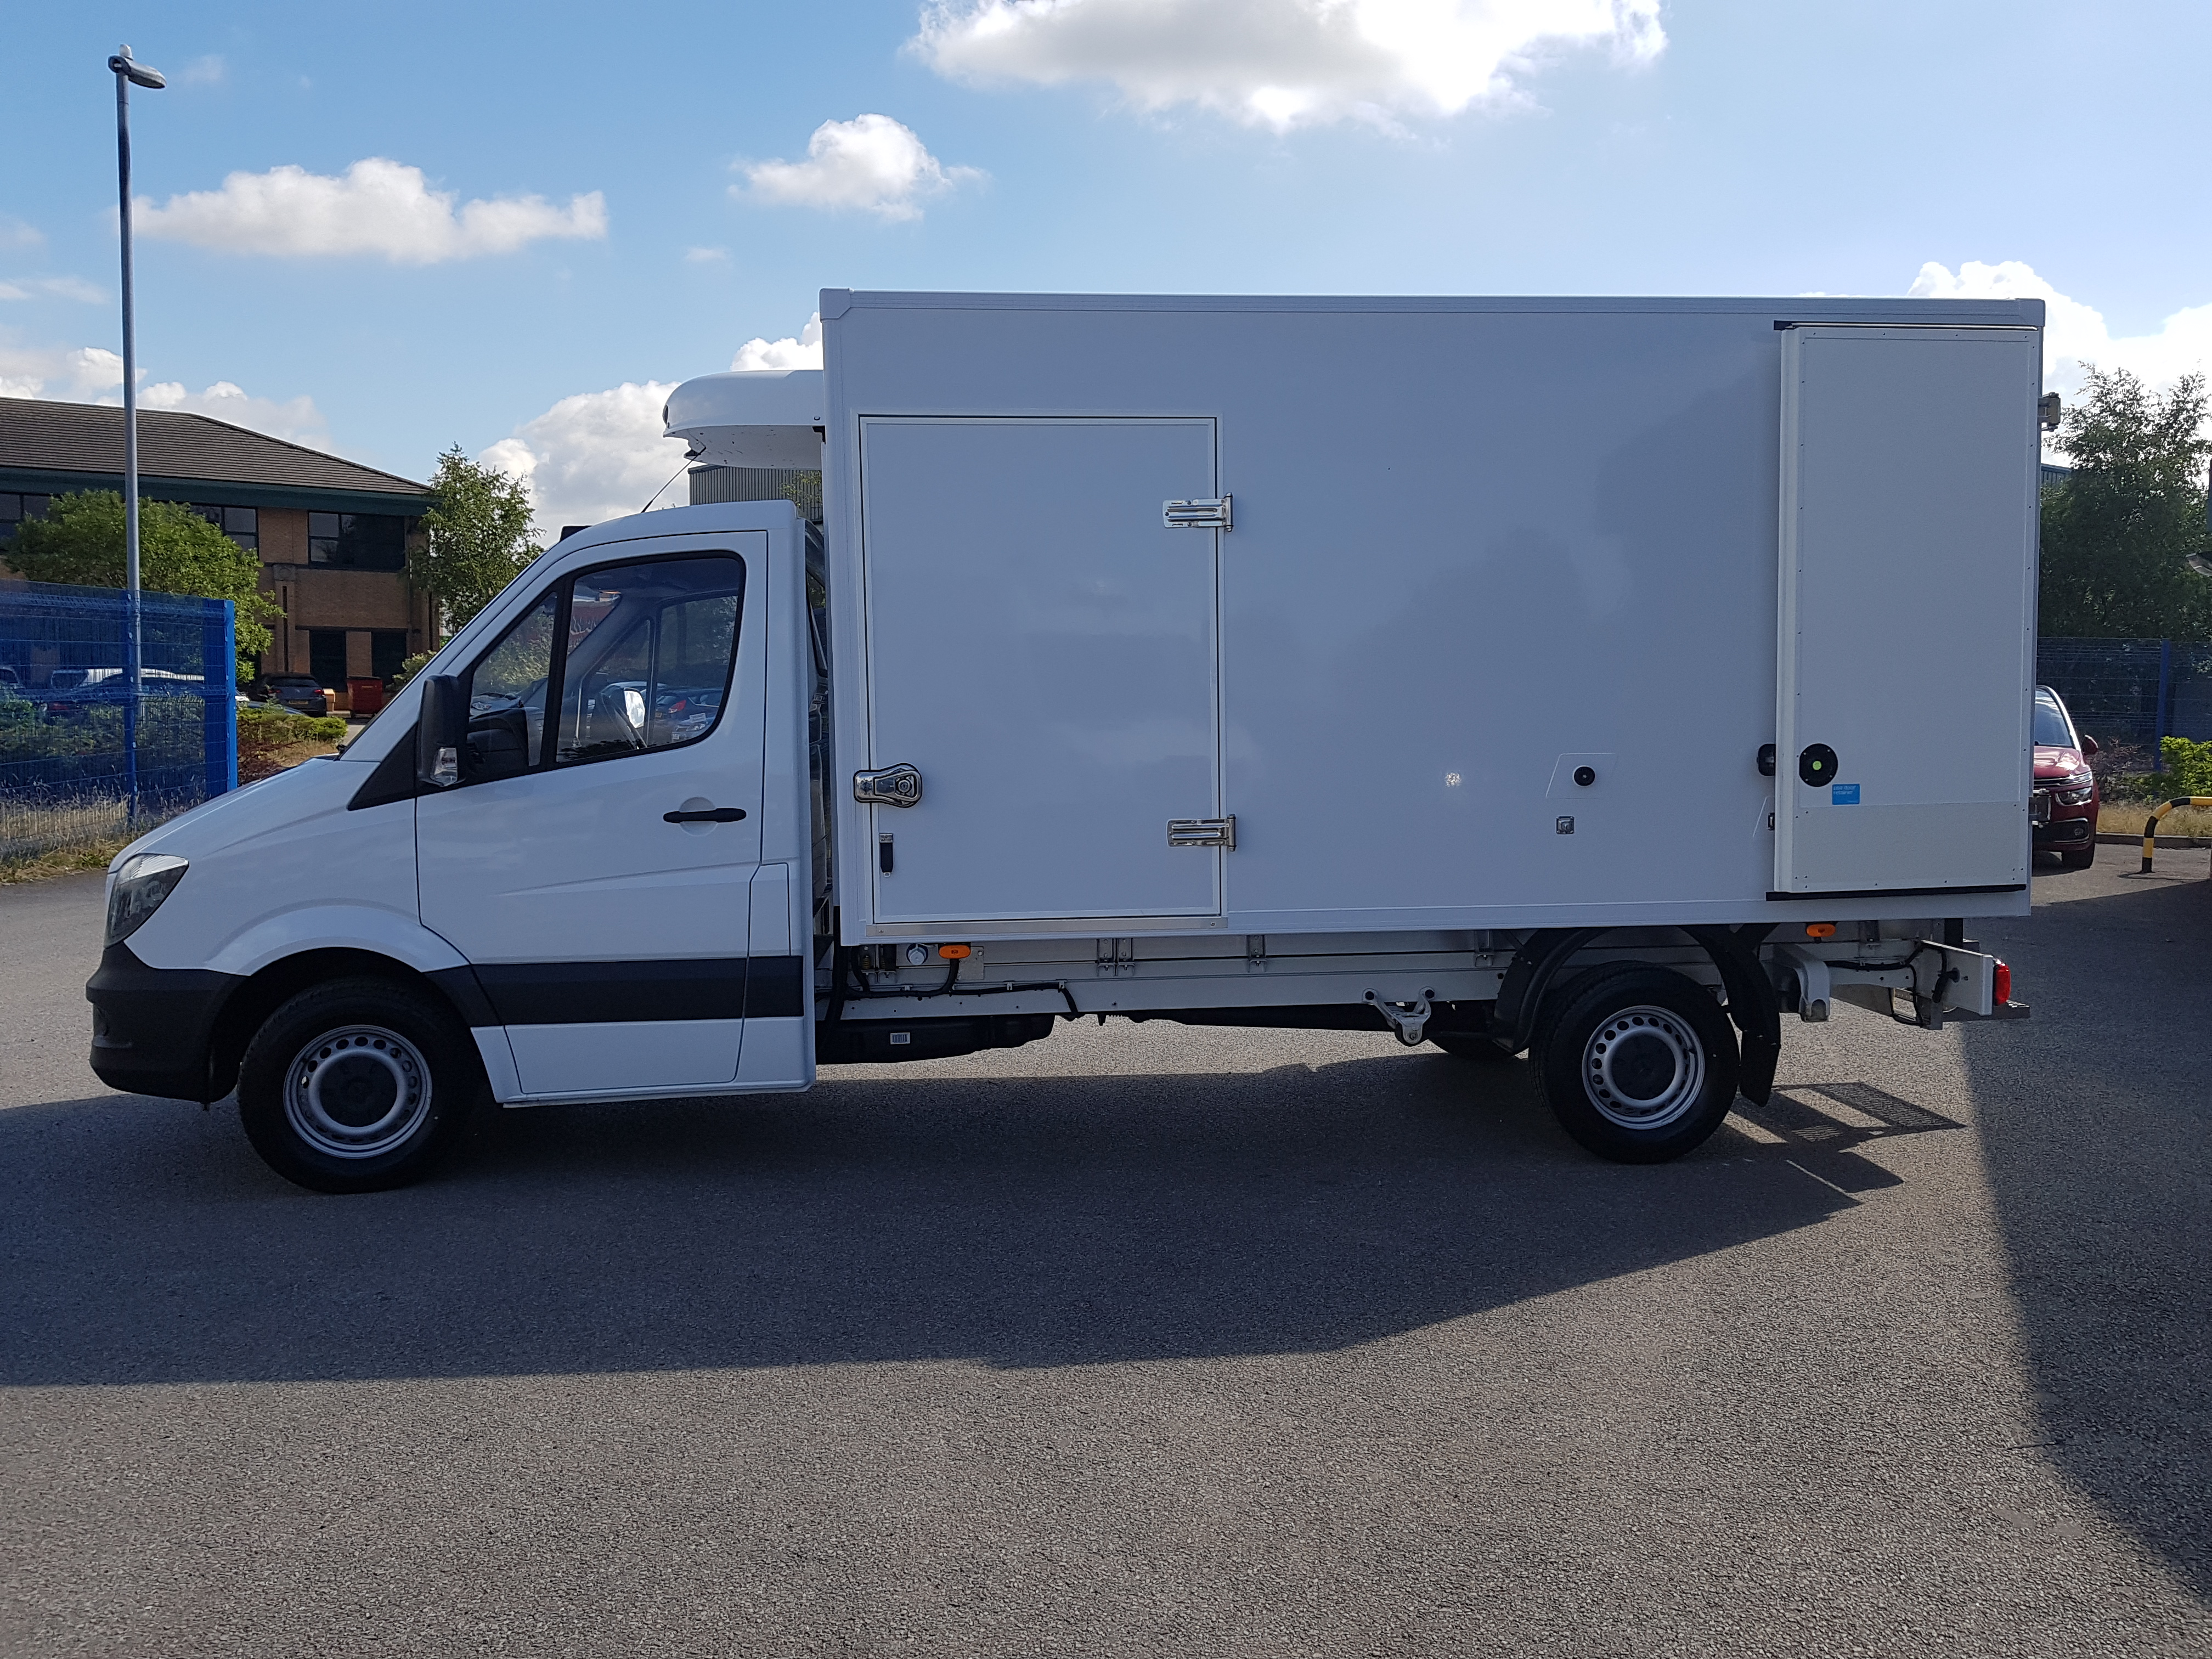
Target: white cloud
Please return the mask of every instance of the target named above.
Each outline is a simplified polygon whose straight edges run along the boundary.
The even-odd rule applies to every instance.
[[[2166,386],[2183,374],[2212,368],[2212,304],[2180,309],[2166,318],[2157,333],[2114,337],[2100,312],[2063,294],[2023,261],[1963,262],[1955,273],[1939,262],[1924,263],[1908,295],[1922,298],[2041,298],[2045,303],[2045,385],[2070,399],[2083,384],[2082,364],[2093,363],[2101,369],[2125,368],[2154,386]]]
[[[42,233],[29,223],[0,213],[0,247],[33,247],[42,246],[46,240]]]
[[[283,402],[251,396],[234,382],[219,380],[197,393],[188,392],[182,383],[172,381],[146,385],[140,392],[141,408],[194,412],[311,447],[325,447],[330,441],[325,418],[306,394]],[[120,391],[99,401],[119,404]]]
[[[25,345],[9,337],[0,336],[0,396],[34,398],[46,397],[76,402],[118,401],[122,377],[120,356],[101,348],[70,348],[46,345]]]
[[[811,134],[805,161],[772,161],[743,166],[753,197],[769,202],[872,211],[887,219],[905,220],[921,216],[917,200],[987,176],[974,167],[943,166],[911,129],[881,113],[864,113],[849,121],[827,120]],[[746,193],[733,185],[732,194]]]
[[[380,157],[356,161],[341,176],[318,175],[289,164],[262,173],[231,173],[219,190],[173,197],[165,206],[144,201],[136,208],[136,222],[142,233],[235,253],[284,256],[377,255],[398,264],[422,264],[512,252],[534,240],[549,238],[603,239],[608,228],[604,198],[598,191],[572,197],[564,207],[532,195],[474,200],[458,205],[456,193],[429,190],[422,169]]]
[[[549,544],[565,524],[592,524],[635,513],[665,484],[659,507],[687,505],[689,488],[679,476],[672,486],[669,478],[685,465],[684,446],[662,435],[661,412],[675,383],[647,382],[563,398],[544,413],[517,428],[514,435],[491,445],[476,459],[522,480],[531,498],[540,537]]]
[[[118,405],[121,403],[122,363],[118,355],[105,349],[27,345],[0,337],[0,396]],[[329,442],[325,419],[307,395],[281,401],[252,396],[234,382],[218,381],[198,392],[190,392],[180,381],[142,385],[140,404],[148,410],[178,410],[206,415],[274,436],[321,447]]]
[[[1152,111],[1188,103],[1273,130],[1353,118],[1392,126],[1397,115],[1454,116],[1475,103],[1512,102],[1543,58],[1572,48],[1608,47],[1618,60],[1647,62],[1664,49],[1659,0],[930,0],[910,48],[941,75],[971,82],[1106,81],[1137,107]]]
[[[812,315],[797,337],[787,337],[773,341],[759,336],[746,342],[737,351],[730,367],[734,371],[818,369],[823,367],[822,328],[818,313]]]
[[[81,278],[67,276],[45,278],[20,278],[0,282],[0,301],[23,301],[44,295],[64,298],[86,303],[102,303],[108,298],[105,290]]]
[[[192,60],[181,70],[170,77],[173,83],[180,86],[210,85],[219,84],[227,77],[227,65],[223,58],[217,54],[208,54]]]
[[[695,264],[709,264],[726,263],[729,257],[727,249],[718,247],[693,246],[687,249],[684,256],[685,262]]]

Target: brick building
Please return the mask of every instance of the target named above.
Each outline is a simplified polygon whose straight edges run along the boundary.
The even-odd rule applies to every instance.
[[[312,673],[320,684],[342,690],[349,677],[390,678],[403,660],[436,642],[428,600],[413,592],[405,574],[406,552],[419,536],[418,520],[432,503],[427,486],[198,414],[141,410],[138,419],[141,498],[187,504],[261,559],[261,587],[284,612],[261,672]],[[43,517],[53,495],[85,490],[122,490],[123,411],[119,407],[0,398],[0,565],[21,520]]]

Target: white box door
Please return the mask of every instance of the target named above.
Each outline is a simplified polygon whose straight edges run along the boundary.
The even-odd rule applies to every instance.
[[[866,419],[860,436],[871,754],[848,759],[847,769],[911,764],[923,775],[919,805],[872,808],[874,916],[887,922],[1218,915],[1221,852],[1167,844],[1168,820],[1219,817],[1216,530],[1164,527],[1163,501],[1216,495],[1214,429],[1211,419]]]
[[[1778,896],[2017,888],[2028,880],[2029,708],[2033,678],[2040,334],[2027,329],[1806,326],[1788,331],[1784,343],[1776,847]]]

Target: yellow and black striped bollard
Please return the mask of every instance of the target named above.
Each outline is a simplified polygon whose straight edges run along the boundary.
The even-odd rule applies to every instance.
[[[2153,872],[2155,834],[2159,824],[2168,812],[2178,807],[2190,806],[2203,807],[2212,806],[2212,797],[2184,797],[2168,800],[2157,807],[2146,824],[2142,842],[2141,873]]]

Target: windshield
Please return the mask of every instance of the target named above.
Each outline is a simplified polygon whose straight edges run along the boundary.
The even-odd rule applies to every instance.
[[[2033,703],[2033,742],[2037,746],[2070,748],[2077,747],[2066,713],[2055,700],[2039,695]]]

